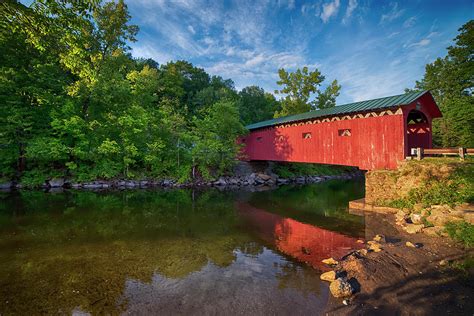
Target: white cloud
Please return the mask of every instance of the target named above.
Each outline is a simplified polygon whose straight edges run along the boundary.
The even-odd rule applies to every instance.
[[[134,45],[132,49],[132,53],[134,57],[151,58],[156,61],[160,64],[164,64],[173,59],[175,58],[173,56],[166,53],[160,51],[156,49],[150,45],[142,44],[138,45]]]
[[[197,33],[196,32],[193,26],[192,25],[188,25],[188,29],[193,35]]]
[[[431,42],[431,40],[427,38],[425,38],[415,43],[413,43],[407,46],[410,47],[421,47],[429,45]]]
[[[340,0],[333,0],[335,1],[323,4],[323,9],[321,14],[320,17],[324,23],[327,23],[331,17],[337,15],[339,8],[340,4]]]
[[[396,19],[400,17],[404,12],[404,10],[403,9],[399,9],[398,4],[399,3],[395,2],[390,4],[391,10],[386,14],[381,15],[380,24],[385,24],[383,23],[391,22]]]
[[[357,0],[349,0],[347,8],[345,14],[343,18],[342,23],[345,24],[348,22],[354,11],[357,8],[358,4]]]
[[[412,16],[414,17],[411,17],[404,21],[403,26],[405,28],[409,28],[415,25],[416,21],[416,17]]]

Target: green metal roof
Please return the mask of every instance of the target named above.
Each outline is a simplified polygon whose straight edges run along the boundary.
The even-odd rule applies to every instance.
[[[331,116],[343,114],[363,112],[373,110],[377,110],[410,104],[428,91],[424,91],[420,92],[414,92],[393,96],[351,103],[320,110],[313,111],[264,121],[252,124],[246,126],[247,129],[252,130],[265,127],[297,121],[302,121],[315,118]]]

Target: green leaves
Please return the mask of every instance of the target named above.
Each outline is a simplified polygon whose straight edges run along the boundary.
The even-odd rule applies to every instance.
[[[282,86],[281,90],[276,90],[275,94],[286,94],[282,101],[282,110],[275,112],[274,118],[307,112],[313,109],[320,109],[335,106],[335,100],[339,93],[341,87],[335,79],[322,93],[319,88],[325,79],[319,70],[309,71],[307,67],[300,68],[291,74],[284,69],[279,69],[278,73],[280,78],[277,84]],[[312,99],[316,94],[316,98]]]
[[[433,121],[433,140],[435,145],[443,147],[455,147],[459,146],[470,147],[474,147],[474,56],[474,19],[465,24],[459,29],[460,33],[455,39],[455,45],[449,47],[447,56],[443,58],[439,58],[432,63],[426,65],[424,78],[420,81],[416,81],[415,90],[430,90],[435,98],[441,110],[443,117]]]

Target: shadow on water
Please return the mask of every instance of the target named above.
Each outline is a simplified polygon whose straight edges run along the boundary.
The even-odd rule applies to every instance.
[[[282,188],[268,192],[252,193],[207,191],[195,192],[184,190],[162,191],[83,192],[73,191],[57,194],[27,191],[0,195],[0,314],[69,313],[74,310],[95,313],[115,314],[126,311],[133,313],[215,313],[220,312],[297,314],[316,313],[324,308],[328,296],[327,285],[320,283],[316,260],[327,254],[337,255],[339,250],[354,247],[354,239],[362,235],[363,225],[361,218],[349,215],[343,206],[348,200],[358,198],[361,191],[347,189],[347,182],[333,182],[297,188]],[[268,219],[272,223],[266,231]]]

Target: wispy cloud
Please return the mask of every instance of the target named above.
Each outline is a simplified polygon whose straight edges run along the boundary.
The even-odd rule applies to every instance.
[[[357,0],[349,0],[348,6],[347,6],[345,14],[342,20],[343,25],[344,24],[347,24],[353,13],[356,8],[357,8],[358,4]]]
[[[407,47],[417,47],[415,46],[421,47],[429,45],[431,42],[431,40],[427,38],[420,40],[419,42],[413,43]]]
[[[391,22],[402,16],[402,15],[404,12],[404,10],[399,8],[399,6],[397,2],[393,2],[391,3],[390,4],[390,11],[387,13],[382,15],[380,20],[380,24],[385,24],[383,23]]]
[[[340,0],[334,0],[334,1],[327,3],[323,4],[322,11],[320,17],[324,23],[327,23],[330,19],[332,16],[336,16],[338,12],[340,5]]]
[[[404,21],[403,26],[405,28],[409,28],[415,25],[416,21],[416,17],[414,16],[409,18]]]
[[[275,90],[279,67],[291,70],[305,66],[320,69],[327,79],[326,83],[336,78],[342,85],[342,91],[337,103],[342,103],[400,93],[423,75],[425,64],[446,53],[445,49],[461,24],[470,18],[467,4],[455,14],[449,14],[454,6],[449,6],[450,10],[426,10],[421,14],[417,2],[393,2],[387,3],[362,0],[320,0],[306,3],[290,0],[232,0],[226,1],[203,0],[127,0],[133,18],[132,22],[141,26],[137,43],[131,43],[132,54],[137,57],[153,58],[161,64],[172,60],[185,59],[202,68],[211,74],[233,79],[239,89],[249,85],[258,85],[269,91]],[[352,23],[348,33],[348,24],[357,18],[358,23]],[[339,18],[341,23],[329,23]]]

